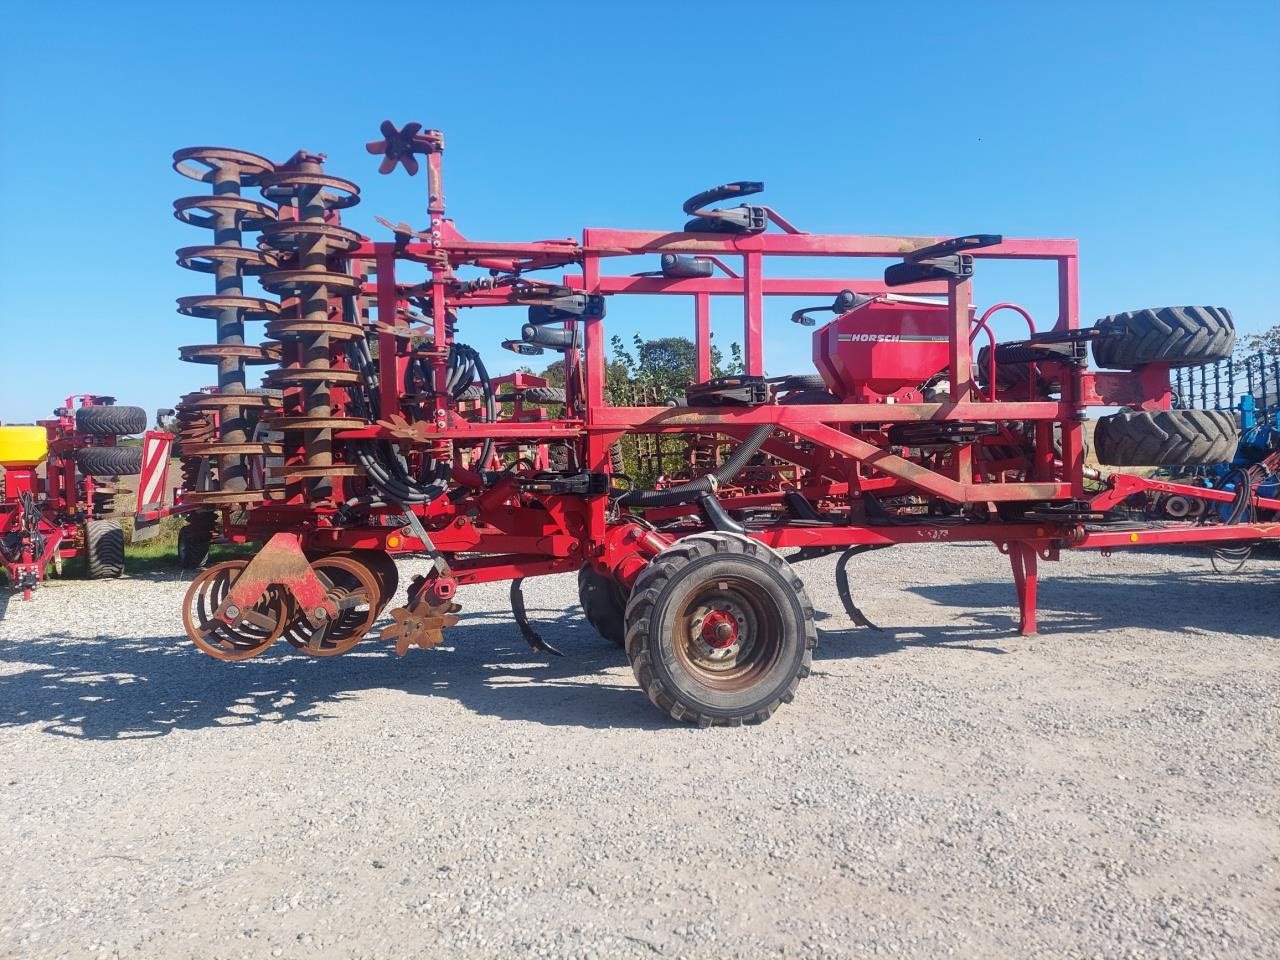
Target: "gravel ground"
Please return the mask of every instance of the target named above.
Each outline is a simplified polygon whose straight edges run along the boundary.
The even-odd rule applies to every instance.
[[[668,723],[637,689],[622,655],[580,620],[572,577],[528,582],[530,610],[565,659],[531,654],[510,621],[503,584],[463,590],[464,617],[445,648],[399,658],[376,645],[331,662],[278,653],[237,665],[210,662],[179,635],[180,578],[159,576],[115,583],[52,582],[29,604],[11,599],[0,623],[0,851],[0,955],[18,957],[769,957],[1280,957],[1280,557],[1257,559],[1237,577],[1213,576],[1201,554],[1077,554],[1043,566],[1040,637],[1016,637],[1007,562],[989,546],[931,545],[870,553],[853,560],[856,596],[883,632],[852,628],[836,601],[830,560],[801,567],[821,619],[815,673],[765,726],[700,731]]]

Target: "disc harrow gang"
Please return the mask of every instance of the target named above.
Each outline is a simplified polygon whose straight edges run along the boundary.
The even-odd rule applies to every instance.
[[[179,298],[179,313],[216,322],[213,342],[180,347],[182,360],[217,366],[217,383],[186,395],[178,407],[189,557],[198,566],[213,539],[263,545],[251,559],[216,564],[194,579],[183,611],[188,634],[202,651],[228,661],[256,656],[280,638],[306,656],[339,656],[373,633],[400,652],[438,647],[457,620],[459,586],[508,580],[514,625],[537,655],[559,653],[530,623],[524,580],[548,574],[577,574],[591,624],[624,650],[649,700],[673,717],[702,725],[759,722],[792,698],[809,669],[818,632],[796,564],[834,553],[837,591],[853,624],[872,626],[853,601],[848,562],[859,552],[896,544],[981,541],[1009,556],[1023,633],[1034,633],[1037,564],[1069,549],[1179,542],[1249,543],[1280,536],[1279,505],[1262,482],[1215,489],[1085,468],[1087,408],[1127,407],[1100,422],[1098,437],[1122,433],[1128,460],[1162,451],[1199,462],[1223,444],[1194,442],[1195,412],[1171,409],[1169,371],[1230,352],[1234,334],[1223,308],[1167,307],[1080,324],[1076,242],[973,234],[954,238],[806,234],[766,205],[740,202],[764,190],[756,181],[727,183],[688,198],[681,218],[652,230],[586,229],[580,239],[487,242],[466,238],[445,211],[442,134],[388,121],[368,147],[386,172],[426,173],[425,224],[379,220],[391,235],[374,241],[340,219],[361,197],[357,184],[326,172],[324,155],[300,150],[282,163],[228,148],[192,147],[173,155],[177,172],[211,187],[211,195],[179,198],[174,216],[214,236],[176,252],[180,267],[215,278],[210,294]],[[689,383],[628,382],[609,366],[605,316],[612,297],[687,297],[694,310]],[[993,259],[1052,265],[1058,315],[1039,325],[1027,309],[1001,301],[980,312],[972,299],[979,265]],[[806,298],[789,320],[812,328],[813,371],[765,377],[765,304]],[[491,374],[479,352],[457,338],[465,324],[508,319],[515,308],[525,316],[502,345],[524,358],[548,354],[544,373]],[[711,339],[711,303],[740,298],[742,361],[721,377]],[[1150,526],[1126,506],[1155,490],[1175,517],[1188,496],[1205,505],[1198,515]],[[800,256],[843,265],[894,260],[878,277],[765,268]],[[1161,317],[1176,316],[1184,333],[1152,354],[1143,344]],[[420,565],[398,604],[397,554]],[[1088,370],[1089,354],[1106,356],[1120,372]],[[248,323],[264,321],[267,343],[246,340]],[[246,368],[266,366],[260,387],[246,387]],[[999,341],[996,316],[1024,338]],[[1187,433],[1187,444],[1161,443],[1157,432]]]
[[[180,267],[214,276],[214,293],[180,297],[177,303],[180,315],[215,320],[216,342],[180,347],[182,360],[217,366],[216,388],[186,395],[175,408],[180,427],[178,447],[189,504],[212,507],[261,502],[264,497],[261,483],[255,483],[249,458],[266,456],[268,449],[251,438],[258,411],[271,405],[266,397],[247,394],[246,366],[279,362],[279,344],[246,342],[246,322],[277,316],[280,307],[269,299],[245,294],[245,277],[260,276],[278,264],[271,252],[244,245],[244,233],[259,231],[276,220],[276,210],[269,205],[241,195],[242,188],[258,186],[275,168],[271,161],[246,151],[198,145],[173,154],[173,168],[185,177],[210,186],[213,195],[183,197],[174,202],[174,216],[182,222],[212,232],[213,244],[180,247],[176,255]]]

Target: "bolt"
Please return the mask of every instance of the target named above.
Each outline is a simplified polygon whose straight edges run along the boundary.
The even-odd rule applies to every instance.
[[[313,619],[320,621],[324,620],[328,618],[327,612],[324,608],[318,607],[313,612]]]
[[[230,622],[239,619],[241,611],[238,606],[231,604],[226,607],[225,614],[226,619]]]

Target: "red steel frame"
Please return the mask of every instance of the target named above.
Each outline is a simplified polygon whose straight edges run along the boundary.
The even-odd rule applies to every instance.
[[[699,380],[711,376],[711,298],[740,297],[746,374],[764,375],[765,304],[770,297],[828,297],[843,290],[879,295],[889,290],[881,279],[793,279],[766,276],[765,265],[775,258],[895,259],[948,238],[804,234],[771,213],[784,232],[734,235],[587,228],[580,241],[480,242],[465,238],[444,214],[440,140],[427,153],[430,228],[395,242],[365,242],[349,254],[348,269],[375,268],[362,290],[378,311],[380,381],[386,386],[403,382],[407,327],[399,320],[408,285],[431,302],[432,361],[437,387],[432,414],[407,430],[391,421],[403,412],[398,390],[382,389],[380,423],[336,433],[337,440],[384,439],[433,448],[484,441],[578,442],[588,471],[608,474],[610,445],[625,433],[716,434],[740,441],[758,424],[774,424],[792,440],[773,437],[764,450],[801,466],[828,495],[852,502],[859,492],[893,490],[960,505],[1029,502],[1082,502],[1101,510],[1145,489],[1230,501],[1232,494],[1114,474],[1101,493],[1086,488],[1083,412],[1093,405],[1127,405],[1142,409],[1170,408],[1169,369],[1155,364],[1135,374],[1093,372],[1062,364],[1059,400],[997,397],[994,376],[987,395],[974,391],[972,343],[999,304],[975,323],[972,278],[897,287],[894,292],[945,296],[949,320],[950,401],[929,403],[847,403],[794,406],[687,408],[611,406],[605,402],[605,319],[582,320],[582,349],[566,351],[567,404],[562,418],[518,418],[478,424],[451,407],[444,390],[450,316],[470,308],[510,305],[514,299],[504,288],[462,283],[454,271],[473,266],[509,275],[566,267],[562,285],[591,294],[691,297]],[[515,478],[484,488],[473,471],[457,466],[453,483],[468,488],[465,498],[442,497],[415,512],[430,537],[425,543],[397,509],[374,510],[369,521],[355,527],[334,522],[334,508],[310,504],[300,495],[256,506],[245,524],[227,530],[232,539],[265,539],[282,530],[295,531],[311,550],[380,549],[392,552],[433,550],[452,558],[447,595],[455,585],[571,571],[586,562],[628,584],[652,555],[673,539],[612,510],[608,496],[542,494],[530,510]],[[1003,522],[993,518],[943,526],[931,522],[802,526],[780,522],[748,533],[771,547],[833,547],[943,541],[991,541],[1011,558],[1024,632],[1034,632],[1038,559],[1056,559],[1061,549],[1180,542],[1218,543],[1280,537],[1280,524],[1201,525],[1168,524],[1142,529],[1096,530],[1074,521]],[[1033,422],[1038,448],[1024,481],[994,480],[975,472],[972,446],[958,445],[945,468],[935,469],[853,433],[849,427],[954,420]],[[1052,331],[1079,330],[1078,249],[1073,239],[1007,239],[971,254],[979,262],[1008,259],[1054,263],[1059,303]],[[714,258],[721,274],[689,279],[607,274],[611,258],[665,253]],[[725,507],[777,503],[780,493],[725,498]],[[427,278],[404,281],[406,266],[425,267]],[[1055,424],[1061,431],[1060,456],[1048,442]],[[1280,502],[1258,499],[1257,506],[1276,511]],[[797,441],[814,445],[812,454],[796,450]],[[693,506],[666,512],[695,517]]]
[[[20,496],[30,493],[39,512],[38,531],[44,538],[43,548],[37,555],[29,537],[24,536],[19,560],[3,562],[10,584],[22,586],[24,599],[30,599],[33,585],[44,579],[44,572],[50,561],[74,558],[82,551],[81,525],[89,513],[96,487],[93,476],[78,475],[74,454],[92,441],[77,429],[75,413],[78,406],[94,406],[100,401],[96,394],[69,396],[55,417],[36,422],[46,430],[48,455],[44,463],[44,477],[38,476],[38,467],[14,467],[6,469],[3,496],[0,500],[0,534],[21,531]],[[156,430],[146,432],[142,443],[146,455],[138,489],[159,491],[158,496],[145,503],[140,496],[135,522],[140,525],[157,520],[168,514],[163,495],[173,435]],[[113,445],[115,438],[91,438],[94,443]]]

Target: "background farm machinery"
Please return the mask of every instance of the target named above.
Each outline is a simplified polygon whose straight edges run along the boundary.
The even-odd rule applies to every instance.
[[[140,407],[116,406],[112,397],[77,394],[54,411],[54,417],[31,425],[0,426],[0,465],[4,470],[4,496],[0,503],[0,556],[11,587],[22,590],[27,600],[51,563],[60,573],[63,560],[82,555],[89,578],[119,577],[124,569],[124,533],[117,508],[117,484],[122,476],[139,476],[134,528],[141,532],[164,514],[165,490],[172,436],[160,430],[148,430],[148,415]],[[120,445],[120,437],[145,433],[141,445]]]
[[[1155,481],[1086,469],[1084,420],[1088,406],[1125,407],[1096,423],[1097,455],[1113,466],[1217,463],[1236,449],[1238,427],[1229,412],[1171,408],[1170,370],[1228,357],[1235,341],[1229,313],[1216,307],[1172,307],[1118,314],[1082,329],[1078,319],[1076,242],[977,235],[953,238],[806,234],[766,205],[715,206],[761,192],[758,182],[729,183],[689,199],[682,227],[655,231],[587,229],[579,239],[489,243],[466,238],[445,214],[440,133],[386,123],[369,151],[382,156],[381,172],[427,169],[426,225],[383,222],[392,239],[374,242],[341,223],[341,212],[359,201],[356,184],[325,172],[322,155],[300,152],[281,164],[238,150],[200,146],[175,153],[175,170],[212,188],[174,203],[179,220],[212,231],[212,242],[178,250],[179,265],[214,276],[213,292],[180,298],[178,312],[212,322],[213,341],[181,348],[184,359],[217,366],[217,387],[187,396],[179,406],[189,556],[199,558],[211,537],[265,544],[255,556],[212,565],[194,577],[183,607],[188,636],[210,656],[232,660],[258,655],[281,637],[310,656],[340,655],[362,641],[398,590],[394,555],[412,553],[425,559],[380,635],[403,651],[436,646],[456,617],[459,585],[509,579],[514,615],[532,646],[547,647],[526,618],[520,583],[530,576],[577,571],[584,613],[601,634],[624,647],[641,686],[662,711],[701,724],[762,720],[793,695],[817,640],[812,609],[793,563],[839,552],[842,597],[857,620],[843,561],[856,552],[903,543],[989,541],[1010,557],[1025,632],[1034,632],[1037,564],[1064,549],[1191,541],[1240,544],[1280,535],[1280,526],[1243,522],[1135,523],[1117,508]],[[612,297],[676,297],[692,301],[697,374],[676,405],[625,406],[605,396],[605,315]],[[975,268],[988,259],[1046,261],[1057,269],[1057,315],[1041,325],[1022,307],[1001,301],[979,313],[972,298]],[[460,334],[489,308],[518,306],[528,312],[505,346],[519,354],[562,357],[562,389],[524,373],[497,379]],[[814,372],[766,378],[763,337],[766,301],[810,297],[790,318],[813,329]],[[646,489],[625,475],[617,443],[636,434],[685,439],[687,471]],[[743,316],[743,373],[712,377],[711,299],[734,298]],[[816,279],[769,276],[765,264],[796,257],[892,261],[880,277]],[[1201,493],[1252,510],[1280,506],[1250,489]],[[1024,338],[998,343],[992,317],[1008,310],[1027,326]],[[249,388],[245,374],[254,364],[268,367],[262,389]],[[263,321],[267,341],[248,336]]]

